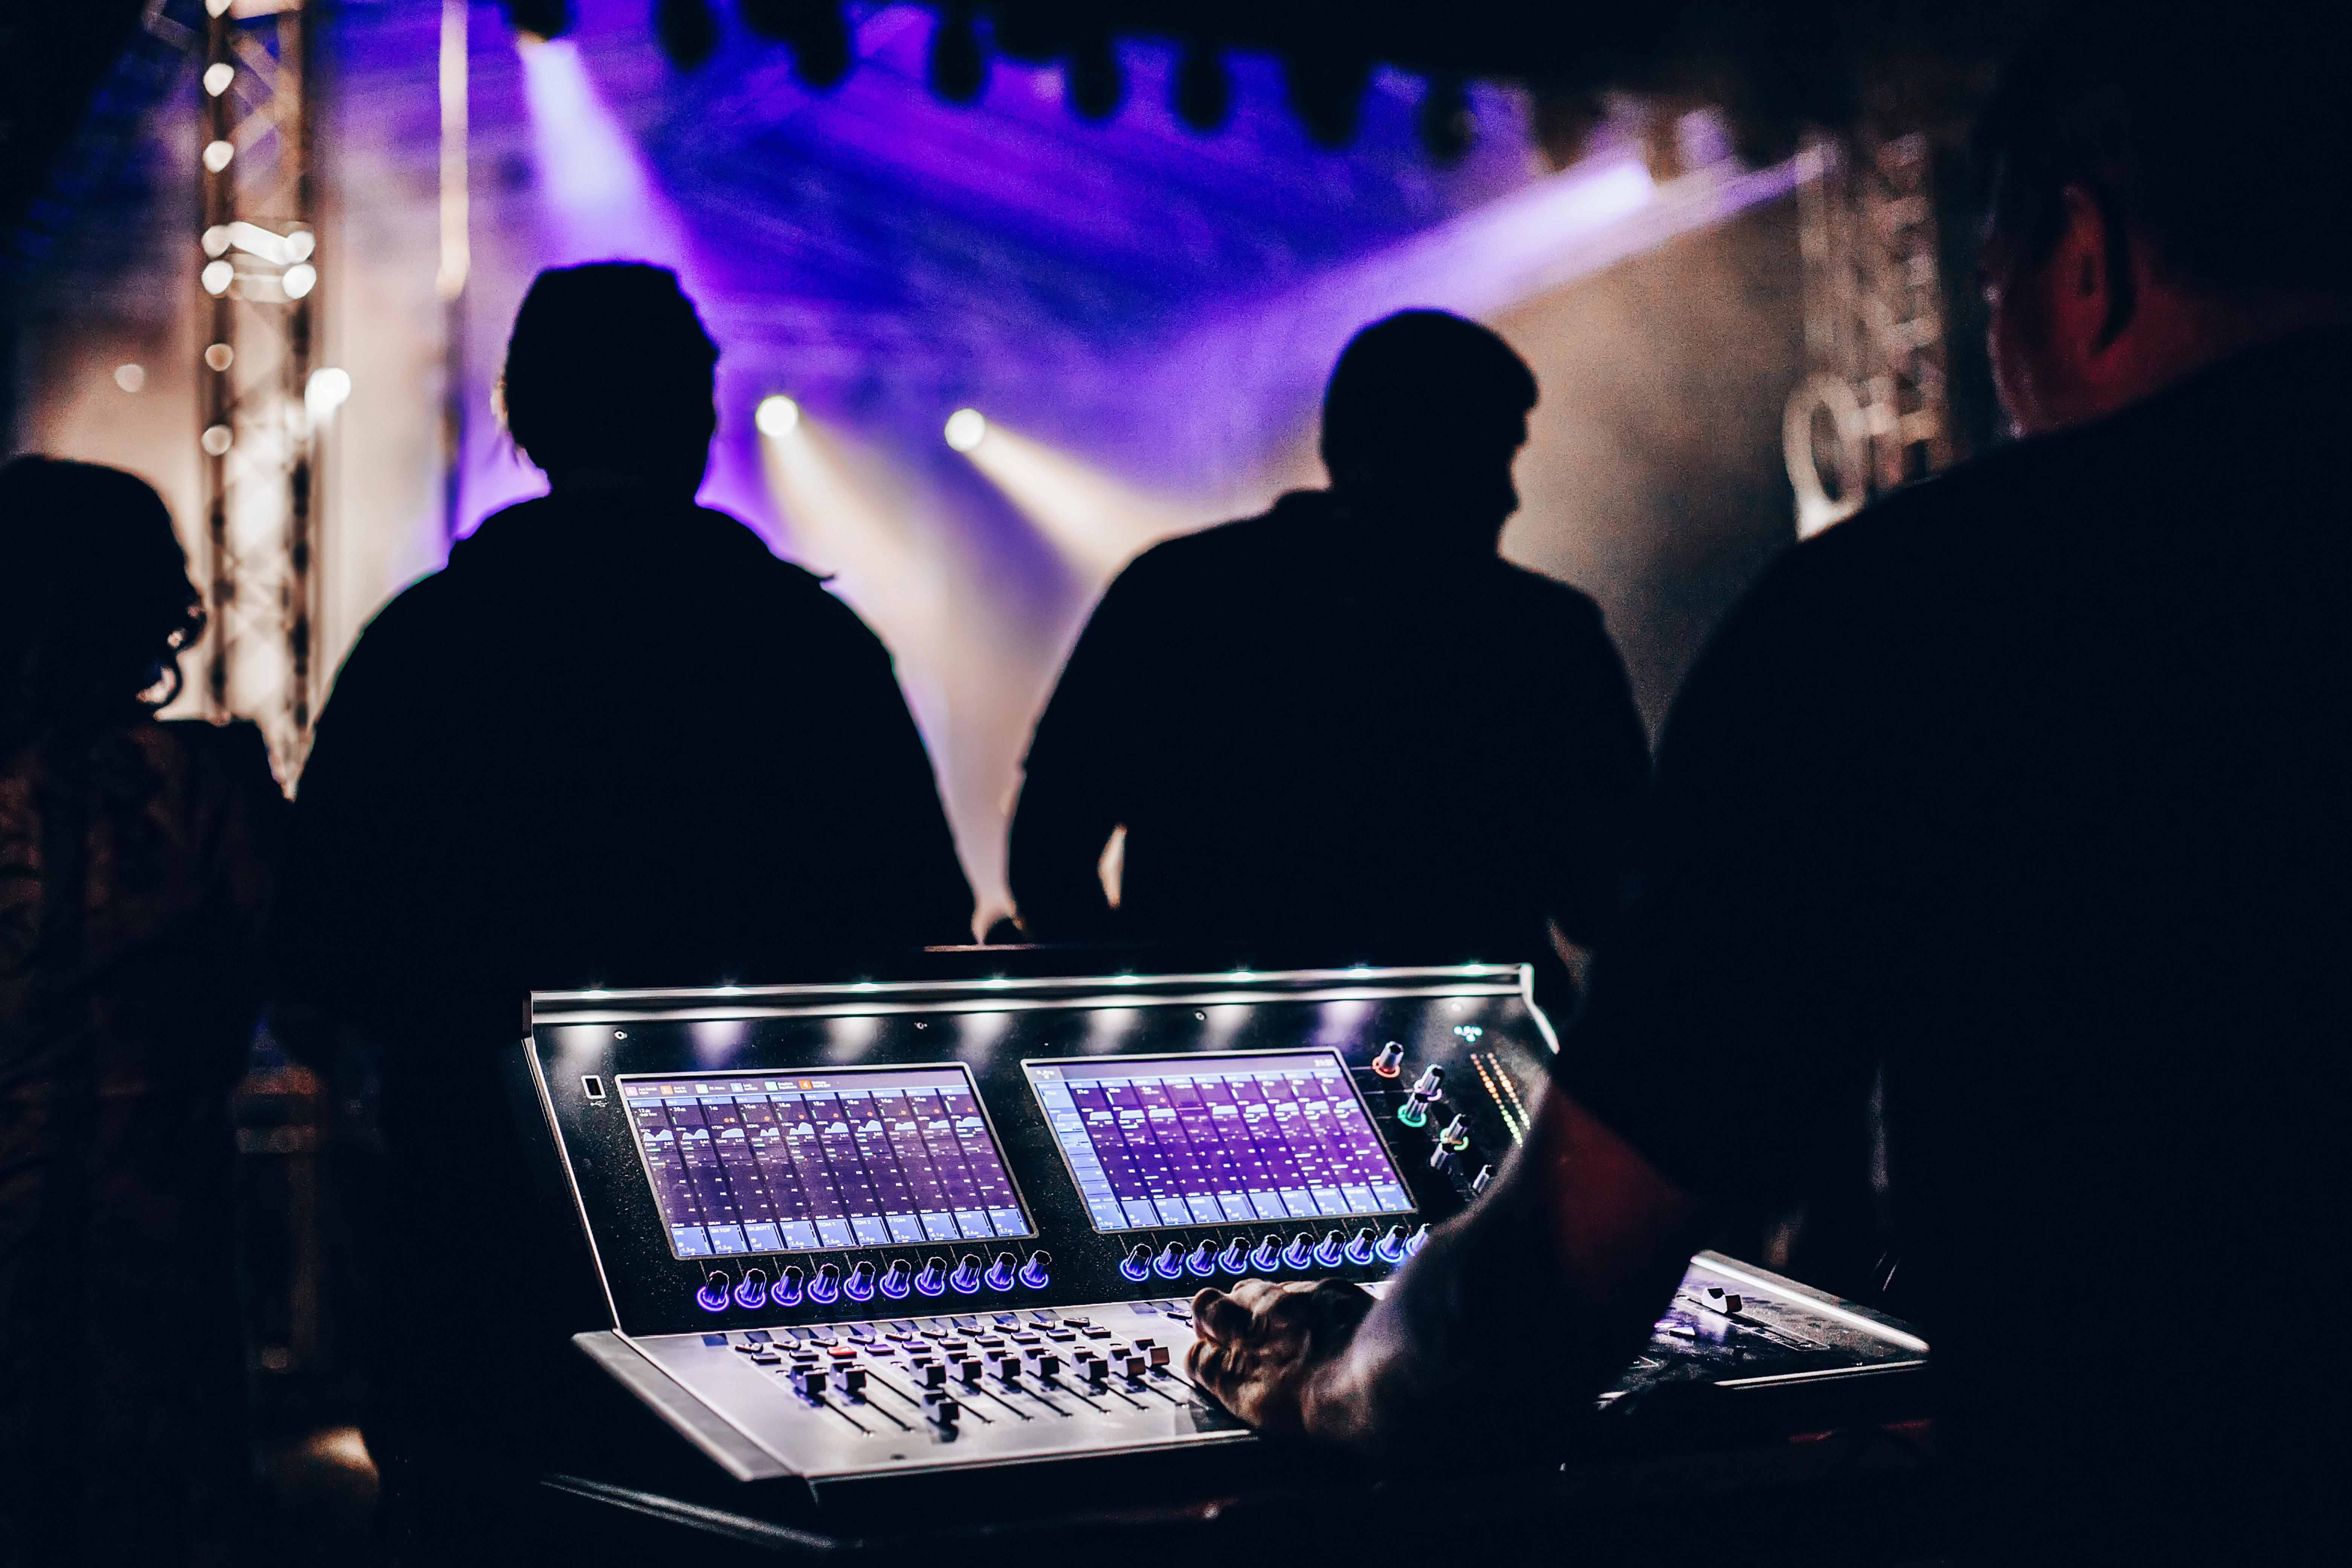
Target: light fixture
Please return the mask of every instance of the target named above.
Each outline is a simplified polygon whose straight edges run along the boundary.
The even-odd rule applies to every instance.
[[[323,367],[313,372],[306,383],[305,402],[308,412],[315,423],[331,416],[352,395],[352,379],[347,372],[338,367]]]
[[[133,363],[126,363],[117,367],[113,374],[114,381],[121,390],[127,393],[139,393],[145,385],[146,374],[142,365]]]
[[[205,428],[200,439],[202,449],[209,456],[216,458],[225,456],[232,446],[233,438],[230,427],[225,424],[216,424]]]
[[[235,68],[227,62],[215,62],[207,68],[203,76],[203,85],[208,95],[215,98],[221,96],[234,81]]]
[[[281,279],[283,289],[289,299],[299,300],[307,296],[315,286],[318,279],[316,268],[307,263],[299,263],[287,268]]]
[[[778,439],[789,435],[796,428],[800,418],[800,411],[796,403],[789,397],[774,394],[761,400],[755,410],[755,426],[761,435],[772,439]]]
[[[235,273],[234,266],[225,259],[216,259],[207,264],[201,272],[201,281],[207,292],[216,297],[225,294],[234,279]]]
[[[946,422],[944,436],[949,447],[959,452],[970,452],[979,446],[987,434],[987,421],[977,410],[966,407],[954,412]]]
[[[235,156],[235,146],[226,140],[215,140],[206,144],[202,155],[202,161],[208,171],[217,174],[226,170]]]

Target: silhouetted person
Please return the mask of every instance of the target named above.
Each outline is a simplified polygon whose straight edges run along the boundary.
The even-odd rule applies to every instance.
[[[1905,1244],[1895,1292],[1934,1344],[1937,1436],[1985,1562],[2283,1562],[2334,1530],[2342,1373],[2299,1350],[2317,1281],[2341,1278],[2347,921],[2352,524],[2341,450],[2352,407],[2352,272],[2342,15],[2253,5],[2176,30],[2134,6],[2072,13],[2014,62],[1987,115],[1979,145],[1991,183],[1986,273],[1995,379],[2023,442],[1888,500],[1783,556],[1725,622],[1680,694],[1662,743],[1641,889],[1595,974],[1527,1151],[1468,1216],[1439,1232],[1377,1308],[1346,1288],[1315,1288],[1333,1329],[1293,1368],[1306,1293],[1255,1284],[1202,1303],[1220,1346],[1200,1371],[1254,1420],[1395,1448],[1465,1429],[1536,1447],[1624,1364],[1665,1302],[1706,1219],[1787,1202],[1815,1136],[1856,1108],[1883,1066],[1890,1170]]]
[[[200,636],[206,618],[163,500],[143,481],[112,468],[27,457],[0,467],[0,1562],[242,1562],[240,1526],[249,1477],[232,1197],[235,1149],[227,1110],[262,1005],[262,930],[285,804],[255,728],[153,720],[179,687],[177,656]]]
[[[617,262],[542,272],[521,306],[509,347],[502,394],[512,438],[548,474],[551,494],[496,514],[373,619],[340,672],[299,788],[285,925],[289,993],[377,1043],[393,1199],[385,1321],[448,1321],[479,1311],[490,1280],[530,1279],[523,1241],[539,1211],[492,1059],[520,1035],[526,990],[591,984],[703,984],[777,975],[810,950],[969,942],[971,904],[926,753],[880,643],[814,576],[779,560],[740,522],[694,504],[713,430],[714,347],[669,271]]]
[[[1438,311],[1406,311],[1364,329],[1340,356],[1325,397],[1321,445],[1332,488],[1285,495],[1269,513],[1158,545],[1124,569],[1093,614],[1036,728],[1012,833],[1010,879],[1023,924],[1034,939],[1212,940],[1331,957],[1519,960],[1550,955],[1548,921],[1576,944],[1592,944],[1619,904],[1627,832],[1647,775],[1647,745],[1622,665],[1590,598],[1498,558],[1498,531],[1518,504],[1510,472],[1538,389],[1525,363],[1487,329]],[[1108,837],[1125,827],[1119,904],[1112,910],[1097,868]]]

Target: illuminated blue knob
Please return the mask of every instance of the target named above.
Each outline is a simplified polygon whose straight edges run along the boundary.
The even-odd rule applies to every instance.
[[[871,1260],[862,1260],[855,1265],[843,1283],[843,1291],[850,1300],[861,1302],[870,1300],[875,1293],[877,1271]]]
[[[1429,1236],[1430,1226],[1424,1223],[1410,1235],[1405,1240],[1405,1251],[1408,1256],[1416,1255],[1425,1245]]]
[[[803,1298],[803,1272],[798,1266],[788,1266],[782,1269],[778,1279],[769,1294],[772,1303],[778,1307],[792,1307],[799,1304]]]
[[[754,1268],[748,1270],[732,1292],[732,1299],[737,1305],[748,1310],[755,1310],[765,1304],[769,1295],[764,1270]]]
[[[807,1287],[807,1296],[810,1300],[821,1304],[829,1304],[837,1300],[840,1293],[840,1270],[837,1265],[829,1262],[820,1266]]]
[[[893,1300],[904,1300],[910,1290],[912,1268],[904,1258],[893,1261],[882,1274],[877,1284],[884,1296]]]
[[[1269,1273],[1281,1266],[1283,1242],[1278,1236],[1266,1236],[1250,1254],[1250,1263],[1253,1268]]]
[[[1016,1259],[1012,1252],[1000,1252],[984,1275],[984,1281],[990,1289],[1001,1291],[1010,1290],[1015,1283]]]
[[[1022,1284],[1032,1289],[1043,1289],[1049,1283],[1052,1258],[1049,1252],[1040,1249],[1031,1254],[1019,1271],[1019,1279]]]
[[[730,1280],[724,1270],[712,1270],[696,1295],[697,1302],[704,1310],[716,1313],[726,1310],[730,1301]]]
[[[978,1255],[965,1255],[947,1281],[959,1294],[975,1294],[981,1287],[982,1278],[982,1262]]]
[[[1189,1272],[1199,1278],[1208,1278],[1215,1271],[1216,1247],[1213,1238],[1205,1238],[1195,1246],[1186,1257],[1185,1266]]]
[[[1152,1259],[1153,1271],[1164,1279],[1174,1279],[1181,1277],[1184,1266],[1184,1249],[1181,1241],[1170,1241]]]
[[[1138,1244],[1131,1247],[1122,1259],[1119,1266],[1122,1275],[1132,1281],[1140,1282],[1149,1279],[1151,1269],[1152,1254],[1149,1245]]]
[[[937,1297],[944,1294],[949,1279],[949,1272],[945,1258],[934,1257],[927,1260],[922,1269],[914,1276],[914,1288],[927,1297]]]
[[[1345,1256],[1345,1239],[1340,1232],[1335,1229],[1326,1233],[1322,1241],[1313,1248],[1313,1257],[1317,1262],[1327,1268],[1333,1268],[1340,1265]]]
[[[1362,1227],[1347,1243],[1345,1249],[1346,1258],[1351,1264],[1363,1265],[1370,1263],[1375,1257],[1375,1235],[1370,1227]]]
[[[1248,1267],[1248,1250],[1244,1238],[1235,1237],[1219,1253],[1216,1261],[1217,1267],[1225,1273],[1237,1276],[1243,1274]]]
[[[1374,1250],[1379,1258],[1392,1264],[1402,1262],[1407,1254],[1408,1234],[1404,1226],[1400,1224],[1391,1226],[1375,1245]]]
[[[1315,1241],[1309,1233],[1301,1232],[1296,1234],[1282,1254],[1282,1262],[1289,1268],[1301,1268],[1308,1267],[1313,1260]]]

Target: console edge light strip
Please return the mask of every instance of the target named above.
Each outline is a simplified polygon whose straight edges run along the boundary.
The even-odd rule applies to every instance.
[[[785,1017],[928,1016],[936,1014],[1013,1013],[1067,1008],[1136,1008],[1175,1005],[1192,1006],[1471,996],[1522,997],[1517,985],[1457,983],[1386,985],[1368,983],[1311,990],[1079,993],[1050,997],[958,998],[929,1004],[919,1000],[878,1002],[858,999],[779,1005],[741,1005],[603,1006],[533,1014],[533,1027],[616,1023],[683,1022]],[[684,994],[697,998],[729,994],[714,991]]]
[[[1739,1281],[1762,1293],[1766,1299],[1788,1296],[1790,1284],[1798,1284],[1802,1300],[1823,1314],[1887,1342],[1922,1354],[1930,1353],[1931,1344],[1864,1308],[1847,1303],[1794,1281],[1768,1279],[1748,1270],[1736,1261],[1710,1249],[1695,1254],[1693,1262],[1713,1273]]]

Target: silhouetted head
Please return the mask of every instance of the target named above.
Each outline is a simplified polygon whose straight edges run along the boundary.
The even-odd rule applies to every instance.
[[[1444,311],[1419,310],[1394,314],[1360,331],[1340,355],[1326,392],[1320,448],[1335,490],[1364,510],[1425,521],[1434,530],[1458,530],[1488,543],[1519,502],[1511,479],[1511,464],[1527,437],[1527,415],[1538,400],[1537,383],[1528,366],[1500,337],[1483,326]]]
[[[164,502],[146,482],[113,468],[25,456],[0,466],[0,745],[11,751],[36,734],[130,716],[164,705],[179,690],[177,655],[201,637],[206,617]]]
[[[690,496],[700,484],[715,425],[714,373],[719,353],[671,270],[640,263],[606,262],[541,271],[525,298],[510,337],[501,384],[505,423],[513,438],[560,492],[602,488]]]
[[[2252,0],[2200,16],[2196,26],[2172,26],[2144,6],[2105,0],[2068,8],[2009,62],[1976,131],[1975,148],[1986,219],[1983,281],[1990,311],[1990,349],[2003,405],[2024,434],[2063,428],[2115,411],[2232,352],[2301,325],[2345,318],[2352,292],[2352,188],[2336,166],[2352,136],[2352,100],[2337,79],[2351,31],[2340,8]]]

